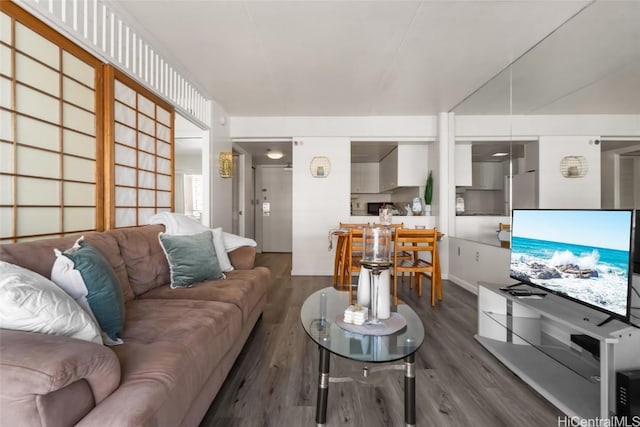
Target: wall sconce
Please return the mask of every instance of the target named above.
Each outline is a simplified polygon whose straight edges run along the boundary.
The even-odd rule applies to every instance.
[[[563,177],[568,178],[582,178],[587,174],[588,170],[588,163],[586,157],[582,156],[566,156],[561,159],[560,166],[560,170]]]
[[[228,178],[232,177],[232,159],[233,157],[232,152],[220,152],[218,156],[219,162],[219,171],[220,177],[224,178]]]

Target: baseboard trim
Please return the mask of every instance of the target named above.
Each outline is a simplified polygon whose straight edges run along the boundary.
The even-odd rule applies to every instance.
[[[450,273],[448,276],[448,280],[459,286],[464,289],[472,293],[477,295],[478,291],[477,289],[477,285],[466,281]]]

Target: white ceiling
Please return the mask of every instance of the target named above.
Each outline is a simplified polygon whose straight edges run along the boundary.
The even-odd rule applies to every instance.
[[[296,116],[429,115],[452,110],[459,114],[538,114],[587,113],[638,114],[640,110],[640,0],[581,1],[549,0],[513,1],[474,0],[420,1],[306,1],[127,0],[109,3],[126,16],[157,49],[198,86],[222,105],[230,116]],[[254,164],[286,164],[291,162],[291,141],[249,141],[235,145],[254,157]],[[394,144],[367,144],[353,146],[354,161],[372,161],[385,155]],[[191,155],[201,149],[198,140],[181,138],[175,149]],[[201,132],[187,121],[177,121],[177,135],[196,136]],[[476,158],[485,158],[498,148],[483,144],[476,148]],[[285,157],[280,160],[266,159],[266,148],[283,150]]]
[[[206,93],[218,101],[230,116],[306,116],[430,115],[451,109],[586,6],[589,1],[543,0],[517,1],[468,0],[422,1],[382,0],[329,1],[295,0],[285,1],[145,0],[108,2],[129,18],[157,50]],[[561,67],[563,58],[577,54],[577,65],[584,69],[598,69],[600,78],[611,67],[603,65],[622,59],[630,68],[618,67],[617,83],[626,77],[638,80],[628,56],[630,50],[638,53],[639,1],[611,1],[589,13],[590,25],[576,28],[562,47],[570,51],[541,52],[527,68],[548,84],[522,85],[522,99],[535,98],[535,111],[552,102],[554,109],[563,109],[562,101],[557,99],[558,88],[562,94],[574,93],[576,81],[582,86],[599,85],[593,78],[544,63],[550,52]],[[482,102],[506,104],[505,98],[494,96],[495,92],[486,91]],[[611,34],[604,42],[594,41],[593,28]],[[638,97],[628,98],[629,109],[638,107]],[[618,84],[617,96],[625,97],[624,85]],[[578,42],[586,38],[591,44],[586,50]],[[627,38],[624,44],[619,44],[618,33]],[[563,84],[574,89],[562,90]]]

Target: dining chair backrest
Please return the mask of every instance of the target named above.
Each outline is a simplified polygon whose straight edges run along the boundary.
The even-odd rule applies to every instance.
[[[412,282],[414,275],[417,279],[418,289],[418,295],[422,295],[422,274],[428,274],[431,279],[432,298],[430,299],[434,305],[435,287],[433,282],[435,269],[434,260],[436,260],[437,242],[438,233],[436,228],[428,229],[414,229],[400,228],[395,231],[393,258],[394,270],[394,284],[393,288],[394,296],[397,301],[397,278],[400,273],[410,273]],[[422,253],[429,253],[428,260],[421,256]],[[408,258],[401,256],[408,253],[412,255]]]
[[[404,223],[395,223],[386,225],[378,223],[374,223],[373,226],[376,227],[388,227],[394,229],[402,228],[404,227]]]
[[[340,222],[339,224],[339,228],[342,229],[360,228],[361,229],[369,226],[369,223],[344,223]]]
[[[400,252],[404,251],[417,253],[422,252],[431,252],[434,250],[437,243],[437,228],[427,229],[414,229],[402,228],[396,230],[395,235],[394,256]]]

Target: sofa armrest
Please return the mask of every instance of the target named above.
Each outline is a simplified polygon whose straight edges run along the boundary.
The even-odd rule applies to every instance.
[[[14,421],[11,425],[46,425],[43,421],[60,414],[61,408],[66,412],[74,412],[76,418],[80,417],[111,394],[119,386],[121,371],[119,361],[113,350],[101,345],[67,337],[0,329],[0,411]]]
[[[228,253],[230,261],[234,268],[240,270],[253,269],[255,265],[256,248],[251,246],[243,246],[232,251]]]

